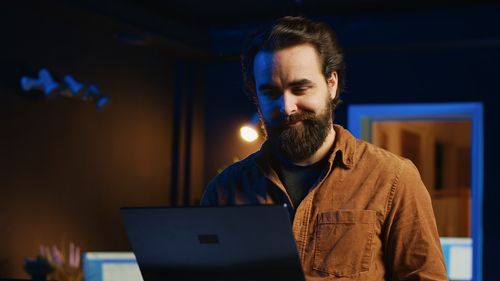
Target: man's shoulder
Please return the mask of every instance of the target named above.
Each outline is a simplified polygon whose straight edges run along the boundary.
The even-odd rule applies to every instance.
[[[227,204],[235,196],[232,196],[238,187],[247,186],[253,186],[252,182],[258,182],[262,177],[257,162],[260,152],[258,151],[237,162],[231,164],[223,169],[219,174],[212,178],[204,192],[201,203],[204,205],[214,205]]]
[[[261,154],[259,150],[247,156],[243,159],[235,162],[223,168],[223,170],[218,174],[221,175],[225,175],[223,176],[231,175],[235,173],[240,173],[250,169],[254,169],[258,166],[257,165],[256,161],[260,154]]]
[[[233,163],[227,166],[217,175],[211,180],[211,183],[215,183],[228,182],[236,180],[242,177],[248,176],[248,174],[253,174],[259,169],[257,163],[257,159],[261,154],[260,150],[249,155],[243,159]]]
[[[334,125],[339,139],[337,143],[337,148],[346,154],[342,155],[343,161],[349,166],[363,167],[361,168],[366,171],[376,167],[386,172],[391,170],[396,171],[404,167],[412,169],[414,166],[410,160],[396,154],[362,139],[358,139],[348,130],[339,125]]]
[[[357,139],[359,140],[356,140],[358,164],[364,171],[369,171],[369,173],[378,177],[387,179],[394,183],[398,183],[397,185],[393,183],[393,187],[403,187],[407,185],[413,187],[406,191],[423,191],[425,187],[422,182],[419,170],[415,164],[409,159],[396,154],[387,150],[365,141]]]
[[[357,139],[356,142],[356,146],[357,156],[358,160],[365,159],[363,160],[374,161],[380,164],[391,165],[402,165],[408,162],[408,159],[405,158],[387,150],[378,146],[363,140]]]
[[[368,173],[374,176],[386,179],[394,183],[396,182],[403,183],[407,181],[413,182],[420,181],[420,174],[416,165],[409,159],[401,156],[363,140],[356,139],[356,143],[355,164],[356,168],[355,170],[362,173]]]

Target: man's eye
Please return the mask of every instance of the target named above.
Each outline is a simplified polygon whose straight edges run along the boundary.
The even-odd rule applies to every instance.
[[[305,86],[301,86],[303,87],[297,87],[293,88],[293,92],[297,94],[304,93],[311,87]]]

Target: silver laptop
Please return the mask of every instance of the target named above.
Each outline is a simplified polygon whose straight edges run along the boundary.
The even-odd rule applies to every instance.
[[[122,208],[121,213],[127,233],[144,281],[198,281],[202,280],[239,281],[305,281],[298,256],[295,242],[292,232],[289,214],[286,206],[276,205],[259,206],[201,207],[175,208]]]

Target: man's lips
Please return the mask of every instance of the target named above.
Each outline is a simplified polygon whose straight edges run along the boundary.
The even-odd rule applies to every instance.
[[[303,120],[296,120],[298,121],[289,122],[285,124],[285,127],[295,127],[299,125],[302,121]]]
[[[299,126],[302,122],[304,120],[294,120],[296,121],[286,122],[281,126],[284,128],[291,128]]]

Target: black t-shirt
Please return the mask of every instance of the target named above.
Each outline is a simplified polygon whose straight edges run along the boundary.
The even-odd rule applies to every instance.
[[[328,157],[325,157],[324,159],[311,165],[305,166],[299,166],[282,159],[275,159],[273,165],[280,179],[284,185],[292,201],[293,206],[296,209],[300,203],[310,190],[317,182],[324,171],[327,163]]]

